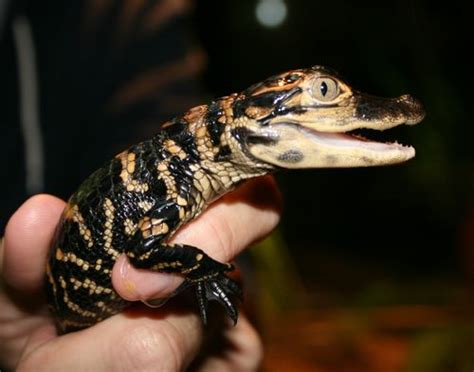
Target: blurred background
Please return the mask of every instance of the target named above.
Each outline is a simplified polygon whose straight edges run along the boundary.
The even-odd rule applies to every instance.
[[[15,208],[31,193],[46,192],[67,198],[88,174],[127,145],[153,135],[162,122],[196,104],[243,89],[253,83],[286,70],[320,64],[336,69],[357,89],[384,97],[411,93],[425,103],[427,116],[420,126],[390,130],[390,137],[415,146],[418,156],[404,165],[382,168],[338,170],[306,170],[276,175],[286,200],[282,225],[271,237],[250,250],[242,263],[246,278],[247,306],[266,343],[265,371],[470,371],[474,369],[474,145],[472,57],[467,55],[473,44],[472,12],[460,1],[439,4],[425,0],[382,1],[247,0],[243,1],[129,0],[0,2],[0,92],[2,100],[2,137],[1,228]]]

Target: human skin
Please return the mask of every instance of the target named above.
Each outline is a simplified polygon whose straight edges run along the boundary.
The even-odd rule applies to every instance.
[[[7,225],[0,250],[0,367],[20,371],[41,370],[108,370],[173,371],[182,370],[191,365],[196,370],[252,371],[257,369],[262,357],[262,346],[259,336],[242,312],[235,328],[228,320],[217,326],[204,327],[194,307],[172,300],[159,309],[137,306],[109,318],[85,330],[58,336],[43,295],[44,266],[55,227],[65,204],[62,200],[49,195],[38,195],[27,200],[13,215]],[[194,245],[201,248],[212,257],[222,262],[230,261],[252,243],[266,236],[279,222],[281,198],[273,178],[263,177],[246,183],[211,206],[198,218],[185,226],[173,237],[172,242]],[[134,269],[122,255],[117,261],[113,270],[112,279],[115,290],[123,297],[132,301],[167,297],[183,280],[177,275],[157,273]],[[227,346],[213,351],[206,343],[220,337],[219,344]]]

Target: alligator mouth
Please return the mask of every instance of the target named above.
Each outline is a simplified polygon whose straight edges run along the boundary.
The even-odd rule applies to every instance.
[[[378,143],[384,145],[395,145],[401,147],[410,148],[411,146],[399,143],[398,140],[393,141],[393,138],[401,139],[403,140],[405,136],[404,135],[402,126],[398,126],[382,131],[373,129],[361,128],[352,130],[344,134],[350,137],[355,141],[366,142]]]
[[[390,138],[396,137],[400,137],[401,131],[396,129],[400,127],[395,127],[385,131],[380,131],[372,129],[360,128],[343,133],[333,132],[323,132],[313,129],[315,128],[303,127],[301,125],[300,130],[301,130],[318,142],[323,142],[324,144],[339,147],[354,147],[367,149],[373,151],[391,151],[395,150],[403,152],[413,156],[415,151],[413,147],[399,143]],[[392,135],[397,133],[397,136]]]
[[[371,139],[378,130],[354,130],[346,132],[323,132],[309,125],[305,125],[289,122],[281,122],[275,125],[269,126],[257,136],[247,138],[249,145],[249,153],[260,160],[284,168],[334,168],[365,167],[400,163],[415,157],[415,148],[394,142],[389,143]]]

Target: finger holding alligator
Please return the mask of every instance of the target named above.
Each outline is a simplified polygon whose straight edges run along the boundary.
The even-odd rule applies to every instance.
[[[252,180],[215,203],[198,218],[185,226],[172,238],[171,243],[184,243],[199,247],[213,258],[220,262],[227,262],[231,260],[249,245],[262,238],[274,229],[279,221],[282,201],[281,196],[272,177],[265,177],[258,179]],[[112,275],[112,280],[115,290],[125,299],[132,301],[167,297],[182,283],[183,278],[179,275],[159,273],[135,268],[130,264],[123,254],[115,264]]]

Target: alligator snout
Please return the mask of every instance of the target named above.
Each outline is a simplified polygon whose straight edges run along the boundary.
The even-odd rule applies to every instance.
[[[406,121],[405,124],[411,125],[416,124],[423,120],[426,114],[423,106],[421,102],[417,99],[409,94],[405,94],[397,98],[401,110],[406,117]]]
[[[356,108],[356,116],[359,120],[371,122],[380,122],[397,124],[404,124],[413,125],[418,123],[425,117],[425,111],[420,101],[412,96],[407,94],[396,98],[383,98],[359,93],[356,97],[357,101]]]

